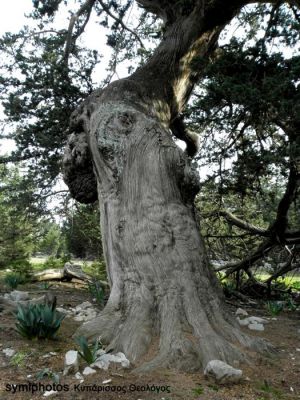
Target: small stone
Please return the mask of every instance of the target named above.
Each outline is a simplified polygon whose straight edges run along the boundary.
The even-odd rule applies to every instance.
[[[66,353],[65,358],[65,366],[64,370],[63,375],[66,375],[70,373],[74,373],[78,372],[79,366],[78,352],[74,350],[70,350]]]
[[[259,331],[264,331],[264,325],[259,323],[250,323],[248,326],[248,327],[250,330]]]
[[[96,354],[98,357],[104,354],[106,354],[106,351],[102,349],[100,349],[96,351]]]
[[[67,314],[68,312],[68,311],[61,307],[57,307],[56,310],[62,314]]]
[[[74,320],[78,322],[82,322],[85,321],[85,317],[80,315],[78,315],[74,317]]]
[[[211,360],[207,365],[204,371],[204,375],[208,377],[211,377],[218,383],[224,384],[229,383],[236,383],[240,381],[242,377],[242,370],[233,368],[233,367],[224,362],[220,360]]]
[[[57,391],[53,390],[49,391],[44,392],[43,397],[47,397],[58,393]]]
[[[300,352],[300,348],[296,348],[296,351],[299,352]]]
[[[75,378],[79,380],[82,380],[83,378],[83,377],[80,372],[78,372],[75,374]]]
[[[237,319],[238,321],[241,326],[246,326],[252,324],[257,324],[259,325],[269,323],[267,322],[270,322],[263,318],[253,316],[249,317],[246,317],[248,318],[240,319],[238,316]],[[256,330],[264,330],[259,328]],[[255,330],[254,328],[253,330]]]
[[[107,384],[113,381],[111,380],[113,379],[109,379],[105,380],[101,383],[103,384]]]
[[[107,370],[111,362],[118,363],[120,363],[123,368],[128,368],[130,364],[129,360],[126,357],[124,353],[118,352],[120,353],[112,354],[108,354],[106,353],[97,358],[96,362],[91,365],[93,367],[98,367],[96,368]]]
[[[96,373],[96,370],[93,369],[89,367],[85,367],[85,369],[83,371],[83,375],[90,375]]]
[[[2,350],[4,354],[8,357],[12,357],[15,353],[15,350],[10,348],[6,348]]]
[[[265,324],[269,322],[264,318],[252,316],[250,317],[247,318],[247,319],[250,325],[252,323]]]
[[[247,316],[249,315],[247,311],[241,308],[239,308],[237,309],[235,314],[238,316]]]
[[[76,307],[75,310],[84,310],[88,308],[92,308],[93,306],[90,302],[86,301],[87,302],[84,302]]]
[[[13,301],[17,301],[15,302],[29,300],[29,296],[28,292],[21,291],[15,290],[9,294],[9,298]]]
[[[242,326],[247,326],[249,323],[248,318],[242,319],[241,320],[238,316],[237,319],[237,320],[241,327]]]

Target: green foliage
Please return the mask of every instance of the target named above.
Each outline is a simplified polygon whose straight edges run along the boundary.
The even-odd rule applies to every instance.
[[[297,307],[297,306],[293,300],[294,299],[290,296],[287,296],[285,301],[285,305],[289,311],[296,311]]]
[[[17,288],[19,284],[23,284],[25,281],[25,277],[17,273],[7,273],[4,278],[4,282],[8,288],[9,287],[11,289],[15,289]]]
[[[57,257],[63,252],[64,242],[61,231],[59,225],[53,222],[48,222],[42,226],[40,230],[40,234],[41,238],[37,244],[35,248],[35,252],[41,253],[50,257]]]
[[[291,287],[295,290],[300,290],[300,281],[295,281],[297,282],[293,282],[291,285]]]
[[[96,298],[97,303],[101,306],[105,305],[104,304],[104,297],[105,293],[101,283],[97,280],[95,278],[92,282],[88,282],[88,289],[90,293],[93,298]]]
[[[275,316],[276,316],[282,311],[284,307],[282,302],[274,301],[268,301],[266,304],[266,308],[270,315]]]
[[[204,388],[199,384],[197,387],[192,389],[192,393],[193,392],[195,396],[199,396],[203,394],[204,392]]]
[[[86,338],[82,336],[75,338],[76,343],[79,345],[80,349],[79,354],[88,364],[89,365],[96,361],[97,357],[97,351],[102,347],[100,341],[96,340],[93,345],[89,345]]]
[[[32,200],[31,195],[30,188],[28,188],[28,194],[23,196],[21,190],[24,180],[17,167],[9,167],[0,165],[0,178],[1,182],[0,199],[0,268],[9,268],[21,272],[23,268],[28,268],[29,264],[29,258],[33,248],[34,241],[33,237],[36,231],[37,216],[32,213],[31,204]]]
[[[22,368],[25,364],[26,358],[28,357],[28,353],[24,351],[18,351],[18,352],[14,354],[10,360],[10,365],[15,366]]]
[[[221,283],[224,293],[226,297],[231,297],[233,292],[236,290],[236,284],[233,280],[233,279],[228,278],[225,280],[221,280]]]
[[[44,264],[44,268],[47,269],[53,268],[56,269],[63,268],[66,261],[65,260],[65,259],[60,258],[56,258],[52,256],[48,257]]]
[[[53,372],[50,368],[44,368],[36,374],[36,378],[37,380],[41,380],[45,378],[50,378],[53,382],[58,383],[60,378],[58,374]]]
[[[100,217],[98,206],[94,204],[90,205],[84,205],[76,203],[67,213],[62,230],[65,240],[67,251],[77,258],[90,259],[101,259],[102,255],[101,234],[99,225]]]
[[[58,330],[60,327],[61,323],[65,316],[58,313],[53,306],[51,307],[46,304],[39,304],[35,305],[31,305],[25,306],[18,305],[18,309],[16,315],[17,322],[16,323],[17,331],[24,337],[28,339],[38,338],[39,339],[54,339]]]
[[[283,398],[283,394],[282,391],[272,386],[265,380],[263,384],[259,386],[259,389],[263,392],[270,395],[274,396],[274,399],[278,399],[279,400]]]
[[[95,261],[91,263],[84,263],[83,268],[86,273],[90,275],[97,280],[107,280],[107,279],[106,267],[104,261]]]
[[[42,282],[40,286],[43,290],[49,290],[53,285],[46,281],[44,282]]]

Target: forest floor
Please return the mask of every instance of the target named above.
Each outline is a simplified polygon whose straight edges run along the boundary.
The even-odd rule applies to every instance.
[[[271,342],[276,350],[272,357],[255,356],[248,365],[240,365],[243,372],[244,379],[241,383],[229,386],[221,386],[206,380],[201,372],[193,374],[180,373],[172,370],[159,370],[145,376],[137,376],[132,373],[133,368],[125,369],[113,367],[106,371],[98,369],[96,374],[87,376],[82,384],[72,375],[60,378],[60,382],[67,390],[47,397],[57,399],[142,400],[255,400],[300,399],[300,311],[289,311],[280,313],[276,318],[272,320],[263,306],[259,305],[250,308],[246,304],[231,302],[229,306],[229,312],[235,313],[236,307],[242,307],[247,310],[250,315],[268,317],[270,319],[263,332],[250,332],[247,327],[240,328],[252,335],[264,338]],[[46,369],[55,373],[62,373],[64,366],[64,357],[66,352],[77,347],[72,337],[73,333],[80,324],[71,317],[65,318],[59,331],[57,341],[30,341],[23,338],[15,331],[15,316],[4,311],[0,312],[0,400],[12,399],[16,400],[43,399],[44,389],[34,393],[26,392],[28,386],[20,387],[21,391],[12,392],[7,390],[11,385],[32,384],[52,385],[53,381],[49,377],[41,380],[37,380],[37,374]],[[65,308],[74,307],[85,301],[92,302],[91,295],[83,286],[72,283],[56,283],[47,290],[57,297],[57,305]],[[32,297],[37,297],[45,293],[39,284],[27,284],[19,286],[18,290],[28,291]],[[10,359],[2,352],[6,348],[13,348],[16,352],[14,357]],[[98,393],[91,390],[96,387],[104,387],[105,393]],[[0,295],[8,291],[4,286],[0,286]],[[113,392],[113,386],[122,388],[122,392]],[[145,389],[156,389],[161,391],[141,391]],[[111,383],[103,384],[107,379],[111,379]],[[85,366],[83,361],[80,371]],[[56,353],[49,356],[49,352]]]

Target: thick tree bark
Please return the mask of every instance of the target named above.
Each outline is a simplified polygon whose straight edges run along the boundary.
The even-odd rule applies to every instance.
[[[215,13],[214,4],[224,11],[222,1],[208,2],[206,8],[195,6],[188,15],[179,15],[177,19],[171,15],[165,38],[145,67],[140,69],[129,78],[115,82],[103,91],[97,91],[74,113],[72,123],[73,133],[67,146],[64,161],[65,178],[73,195],[83,201],[84,190],[88,199],[95,198],[95,189],[92,178],[82,179],[91,173],[91,165],[87,160],[92,159],[101,211],[101,229],[104,240],[104,251],[111,288],[110,298],[103,312],[94,320],[83,325],[75,334],[90,337],[99,337],[113,349],[123,351],[130,360],[137,363],[144,361],[138,371],[144,371],[156,367],[173,367],[188,370],[203,368],[210,359],[219,359],[231,362],[244,359],[244,353],[239,346],[261,349],[268,349],[266,344],[243,334],[224,305],[220,288],[216,278],[208,266],[206,254],[194,212],[193,200],[199,188],[197,175],[190,158],[174,144],[169,128],[172,121],[182,109],[192,89],[197,74],[193,66],[197,60],[209,57],[215,46],[220,31],[238,10],[239,5],[233,1],[221,18],[207,19]],[[155,1],[147,2],[153,7]],[[147,1],[140,1],[146,6]]]

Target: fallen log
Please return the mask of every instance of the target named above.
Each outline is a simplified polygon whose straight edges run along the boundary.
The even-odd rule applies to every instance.
[[[86,283],[93,283],[94,279],[89,275],[84,272],[79,264],[66,263],[63,268],[59,269],[46,269],[46,270],[34,273],[31,277],[31,282],[42,281],[65,281],[69,282],[73,279],[77,279]],[[109,284],[105,281],[100,280],[100,284],[105,288],[109,287]]]
[[[60,269],[46,269],[46,270],[34,273],[31,278],[32,281],[47,281],[51,280],[66,281],[70,281],[74,278],[91,283],[92,279],[88,275],[83,272],[81,266],[77,264],[66,263],[64,267]]]

